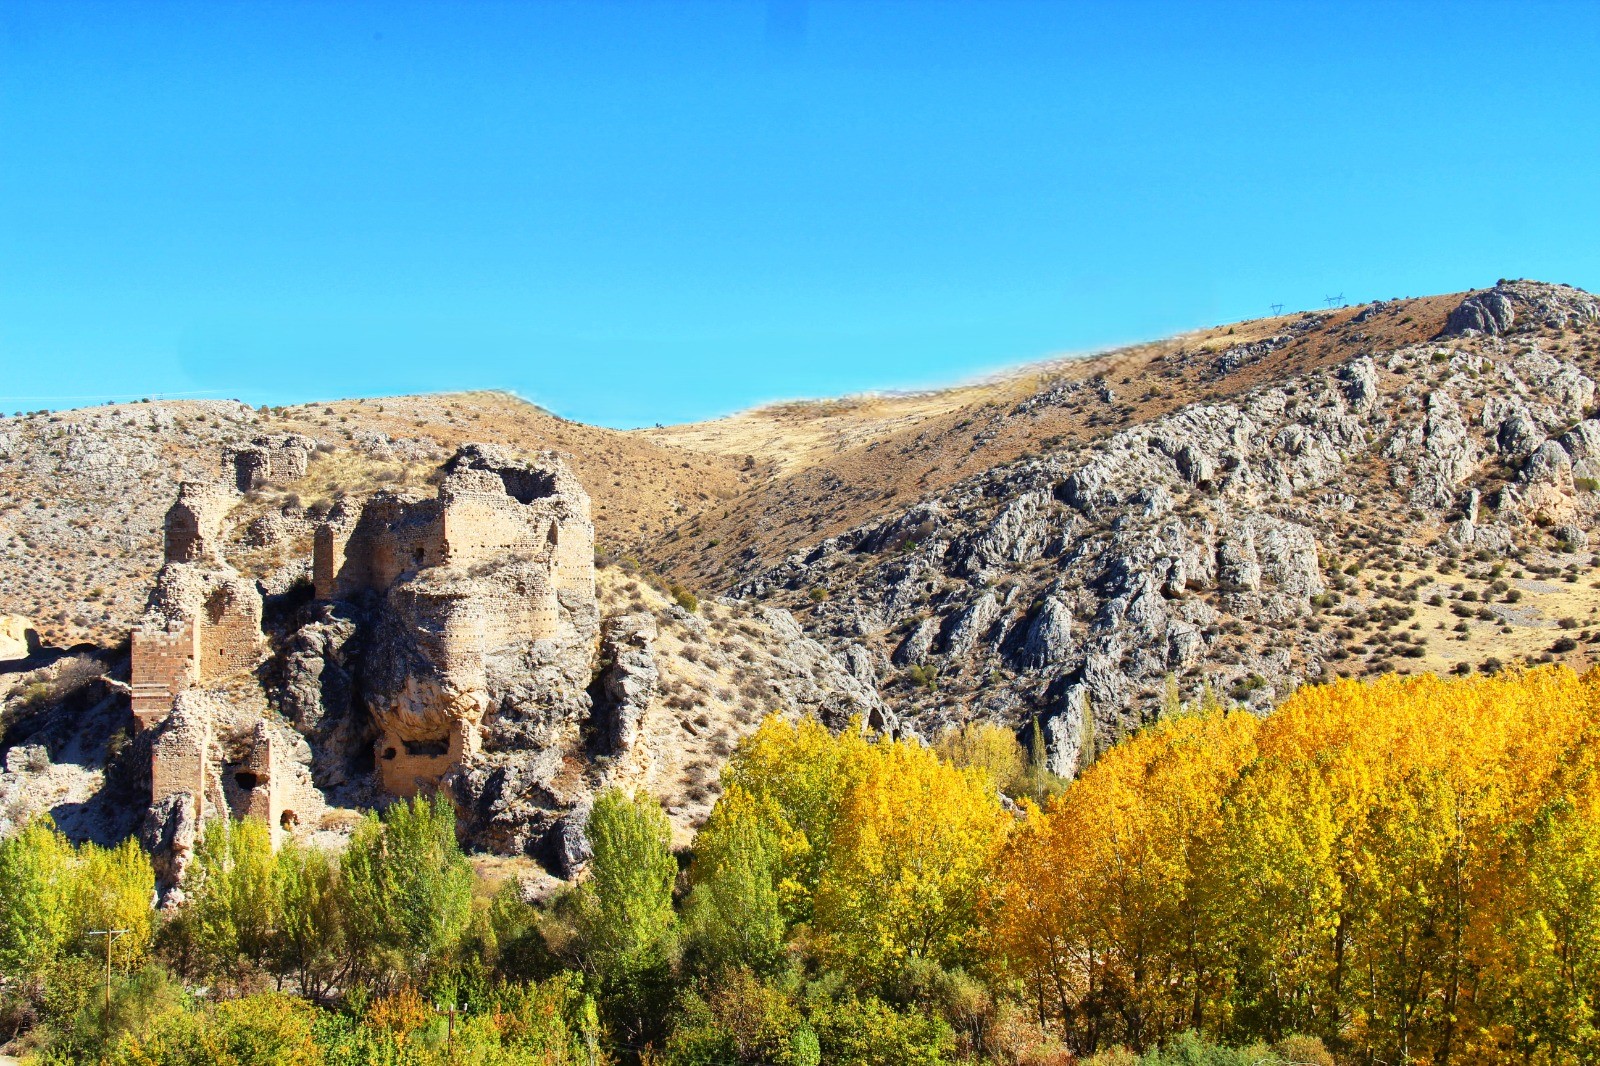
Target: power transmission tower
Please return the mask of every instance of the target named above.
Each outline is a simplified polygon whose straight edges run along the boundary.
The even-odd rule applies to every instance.
[[[1274,317],[1281,315],[1282,310],[1284,305],[1281,303],[1270,304]]]
[[[1345,301],[1342,293],[1335,296],[1328,296],[1324,298],[1324,301],[1330,309],[1336,305],[1343,306]]]
[[[109,1035],[109,1022],[111,1007],[112,944],[114,939],[129,932],[127,929],[107,929],[86,931],[85,936],[104,936],[106,945],[105,989],[103,1024],[105,1032]]]

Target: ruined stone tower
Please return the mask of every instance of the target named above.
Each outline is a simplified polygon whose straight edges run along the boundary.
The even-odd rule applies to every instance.
[[[564,637],[563,596],[571,607],[594,604],[593,528],[588,495],[558,456],[546,452],[530,462],[514,461],[492,446],[466,445],[446,464],[436,498],[414,498],[395,493],[376,493],[357,512],[338,507],[316,532],[313,574],[318,599],[351,599],[366,593],[380,593],[394,626],[394,655],[414,656],[417,661],[368,703],[381,732],[374,753],[384,789],[400,796],[431,786],[479,748],[479,726],[487,709],[485,672],[488,659],[499,650]]]
[[[249,680],[268,650],[262,630],[263,601],[258,587],[227,564],[222,551],[228,514],[239,498],[228,483],[185,482],[165,517],[163,564],[156,577],[144,615],[131,635],[131,707],[137,729],[155,731],[151,744],[151,809],[177,821],[152,832],[159,839],[172,839],[178,824],[192,827],[213,814],[266,819],[276,842],[290,826],[282,817],[286,797],[297,789],[278,765],[278,741],[263,722],[249,723],[254,711],[241,711],[207,694],[209,688]],[[307,448],[264,438],[258,448],[269,456],[299,455],[301,473]]]
[[[185,688],[253,667],[263,653],[260,593],[222,560],[220,548],[224,518],[235,501],[225,487],[186,482],[166,516],[164,560],[143,618],[131,637],[131,677],[133,713],[140,729],[160,722],[171,712],[174,697]]]

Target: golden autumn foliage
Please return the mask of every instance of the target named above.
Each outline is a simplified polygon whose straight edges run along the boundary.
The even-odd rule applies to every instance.
[[[817,923],[842,968],[884,974],[913,956],[949,966],[967,959],[980,915],[980,894],[1005,830],[1005,819],[987,773],[978,769],[957,769],[914,741],[883,742],[864,750],[862,771],[841,797],[837,821],[817,895]]]
[[[728,813],[761,811],[781,849],[780,891],[789,923],[814,925],[818,947],[835,967],[866,977],[883,976],[913,957],[952,966],[970,959],[983,918],[984,887],[1009,823],[987,770],[957,768],[915,741],[868,740],[852,729],[835,737],[814,720],[793,724],[772,717],[741,747],[726,771]]]
[[[1266,720],[1214,710],[1167,720],[1114,749],[1013,837],[1002,858],[995,940],[1037,1004],[1085,1050],[1120,1042],[1147,1047],[1191,1027],[1241,1041],[1313,1033],[1354,1061],[1469,1063],[1580,1063],[1600,1057],[1600,775],[1600,676],[1551,667],[1473,679],[1389,678],[1303,689]]]

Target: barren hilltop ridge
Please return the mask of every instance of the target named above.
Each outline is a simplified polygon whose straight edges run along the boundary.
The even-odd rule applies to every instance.
[[[0,754],[0,836],[47,810],[70,835],[110,841],[137,830],[175,887],[201,819],[217,812],[263,815],[278,834],[340,836],[360,811],[421,790],[449,792],[471,844],[567,876],[584,863],[586,805],[608,784],[644,787],[663,800],[683,841],[711,808],[721,761],[768,712],[933,739],[946,727],[981,718],[1041,739],[1057,774],[1206,687],[1265,713],[1298,684],[1342,675],[1492,669],[1507,655],[1588,665],[1600,636],[1600,558],[1589,546],[1600,509],[1600,299],[1566,286],[1503,280],[1490,289],[1243,322],[934,392],[777,405],[706,423],[624,432],[572,423],[505,394],[481,392],[253,408],[236,402],[141,402],[0,420]]]

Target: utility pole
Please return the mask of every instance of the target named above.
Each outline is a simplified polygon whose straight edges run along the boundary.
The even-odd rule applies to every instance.
[[[447,1044],[446,1063],[452,1062],[453,1032],[455,1017],[462,1011],[458,1007],[452,1006],[447,1008],[436,1007],[436,1012],[447,1016]]]
[[[105,991],[103,1023],[105,1031],[109,1035],[109,1022],[111,1005],[112,944],[115,938],[130,931],[126,929],[107,929],[86,931],[86,936],[104,936],[106,945]]]

